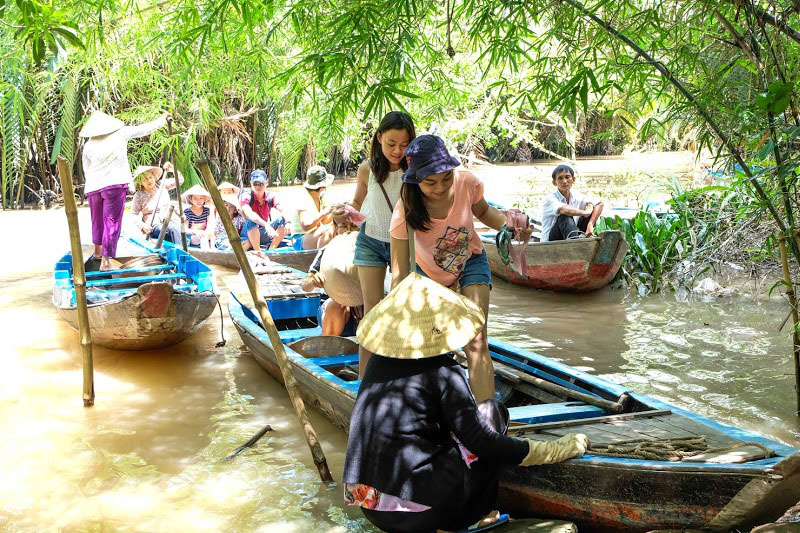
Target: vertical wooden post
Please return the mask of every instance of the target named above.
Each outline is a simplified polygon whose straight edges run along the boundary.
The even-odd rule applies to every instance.
[[[781,256],[781,261],[784,278],[787,285],[786,292],[791,307],[793,358],[795,373],[796,405],[796,415],[800,417],[800,337],[797,330],[799,319],[796,298],[789,268],[786,241],[788,237],[784,232],[780,232],[778,236],[779,245]]]
[[[94,405],[95,394],[94,390],[92,346],[86,296],[86,279],[80,237],[80,233],[71,174],[68,162],[62,157],[58,157],[57,165],[61,183],[69,229],[73,267],[73,276],[80,334],[83,369],[83,401],[86,408]]]
[[[173,168],[175,175],[179,215],[181,234],[181,239],[182,249],[188,252],[185,221],[184,216],[184,211],[182,205],[180,176],[177,165],[177,161],[175,147],[173,146],[171,150],[171,157]],[[171,117],[167,119],[168,133],[171,141],[172,139],[172,119]]]
[[[198,164],[203,181],[210,194],[224,226],[232,249],[239,263],[243,277],[246,281],[255,306],[258,311],[275,353],[284,382],[291,401],[300,422],[315,465],[323,482],[329,482],[333,481],[326,459],[314,429],[307,415],[303,401],[297,390],[297,385],[282,342],[241,244],[241,239],[234,227],[233,223],[212,176],[207,161],[202,160]]]

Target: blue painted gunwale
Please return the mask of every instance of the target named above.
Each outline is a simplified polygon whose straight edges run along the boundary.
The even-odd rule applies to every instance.
[[[615,398],[625,392],[653,409],[668,409],[675,413],[739,440],[757,442],[773,450],[777,457],[735,465],[704,463],[688,463],[642,460],[587,455],[568,461],[570,463],[619,468],[646,469],[653,471],[728,473],[740,473],[761,476],[787,456],[799,451],[794,448],[744,430],[728,426],[648,396],[633,392],[619,385],[576,369],[538,354],[524,350],[506,342],[490,338],[489,343],[490,352],[512,353],[533,363],[554,374],[567,374],[584,383],[607,393],[608,397]],[[287,357],[293,366],[315,377],[337,393],[349,397],[354,403],[360,381],[347,382],[330,373],[312,359],[305,358],[285,345]],[[266,346],[271,346],[268,336],[250,310],[233,297],[229,302],[229,313],[233,322]],[[320,334],[321,330],[317,328],[290,330],[278,332],[286,345],[306,337]],[[512,420],[515,411],[511,408]]]

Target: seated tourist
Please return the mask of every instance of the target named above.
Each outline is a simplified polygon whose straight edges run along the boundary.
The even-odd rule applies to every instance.
[[[292,223],[292,235],[303,234],[303,249],[318,249],[326,245],[335,235],[331,207],[326,205],[324,198],[325,191],[333,182],[334,176],[330,174],[321,166],[316,165],[309,168],[307,172],[307,179],[303,184],[308,194],[297,208]]]
[[[239,202],[237,196],[230,194],[223,194],[222,199],[227,209],[237,233],[240,233],[246,221],[239,211]],[[221,217],[217,216],[214,231],[214,248],[221,250],[230,250],[231,248],[229,239],[222,221]],[[248,250],[250,246],[249,241],[242,241],[243,250]]]
[[[258,251],[262,245],[272,249],[277,247],[288,233],[278,200],[274,195],[266,190],[267,174],[261,170],[255,170],[250,174],[251,188],[242,190],[239,196],[240,209],[246,220],[241,233],[242,240],[248,240],[252,249]]]
[[[200,185],[194,185],[183,194],[184,201],[189,207],[184,208],[184,214],[187,230],[187,237],[191,246],[200,246],[201,250],[210,248],[210,243],[214,237],[214,229],[216,225],[209,206],[207,204],[211,202],[211,195]]]
[[[168,215],[171,204],[168,190],[176,188],[175,178],[164,180],[162,189],[160,180],[165,172],[174,172],[172,163],[166,162],[163,169],[157,166],[138,166],[135,170],[133,176],[136,191],[133,196],[131,210],[134,225],[141,233],[154,239],[158,239],[164,221]],[[175,243],[180,243],[180,225],[176,217],[170,221],[165,233],[165,240]],[[180,183],[183,183],[183,176],[179,174]]]
[[[499,473],[503,464],[527,466],[560,462],[584,454],[589,441],[583,434],[570,434],[551,442],[509,437],[504,434],[508,423],[508,410],[492,398],[476,404],[461,367],[448,353],[469,343],[483,329],[485,318],[480,307],[467,298],[418,273],[411,273],[363,318],[358,329],[359,343],[373,354],[366,367],[351,418],[343,475],[345,503],[360,507],[366,518],[380,529],[393,532],[430,532],[438,530],[457,531],[478,523],[487,523],[499,517],[492,509],[497,497]]]
[[[552,173],[552,180],[557,189],[545,197],[542,210],[541,242],[569,239],[593,235],[595,224],[603,211],[603,204],[600,200],[593,202],[571,189],[575,182],[574,170],[569,165],[558,165]]]

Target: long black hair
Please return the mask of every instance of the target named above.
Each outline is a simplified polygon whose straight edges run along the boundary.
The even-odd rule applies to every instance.
[[[390,164],[388,160],[383,154],[381,145],[378,139],[378,134],[383,134],[385,131],[395,129],[402,129],[407,131],[410,141],[416,138],[415,128],[411,117],[406,113],[399,111],[393,111],[386,114],[381,121],[376,132],[373,136],[370,154],[370,166],[373,174],[378,183],[383,183],[388,176]],[[404,158],[401,162],[401,166],[403,170],[407,170],[407,162]]]
[[[427,208],[424,202],[424,195],[419,185],[414,183],[407,183],[403,182],[401,189],[401,198],[403,202],[406,221],[413,230],[428,231],[431,221]]]

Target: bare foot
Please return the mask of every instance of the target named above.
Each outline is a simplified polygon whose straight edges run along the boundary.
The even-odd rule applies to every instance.
[[[114,268],[109,258],[105,256],[101,257],[101,262],[99,270],[102,271],[109,271],[114,270]]]

